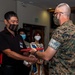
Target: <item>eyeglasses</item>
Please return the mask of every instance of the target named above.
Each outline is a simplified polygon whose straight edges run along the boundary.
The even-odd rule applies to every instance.
[[[59,14],[64,14],[64,12],[57,12],[53,14],[53,16],[57,16]]]

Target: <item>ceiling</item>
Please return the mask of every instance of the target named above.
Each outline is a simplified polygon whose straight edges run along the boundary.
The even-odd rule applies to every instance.
[[[75,7],[75,0],[17,0],[23,2],[26,4],[30,4],[36,6],[37,6],[44,9],[53,8],[54,9],[58,4],[63,2],[64,3],[68,3],[71,7]]]

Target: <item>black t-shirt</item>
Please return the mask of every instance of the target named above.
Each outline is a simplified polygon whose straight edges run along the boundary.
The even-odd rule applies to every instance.
[[[0,52],[1,52],[6,49],[11,49],[11,50],[16,52],[20,54],[22,54],[21,51],[22,48],[26,48],[26,47],[20,35],[13,36],[6,28],[1,32],[0,33]],[[16,60],[12,58],[7,56],[7,55],[3,53],[3,64],[8,65],[16,65],[23,64],[23,61],[19,60]]]

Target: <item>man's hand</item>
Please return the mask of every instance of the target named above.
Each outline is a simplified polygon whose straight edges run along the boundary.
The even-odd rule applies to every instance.
[[[32,55],[33,54],[37,51],[35,48],[31,48],[31,50],[29,51]]]
[[[35,57],[29,56],[30,60],[30,62],[34,63],[38,61],[39,60]]]
[[[29,56],[29,52],[23,52],[23,55],[28,56]]]

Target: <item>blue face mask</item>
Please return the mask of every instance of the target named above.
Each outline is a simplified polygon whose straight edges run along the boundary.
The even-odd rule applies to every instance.
[[[26,38],[26,34],[21,34],[21,36],[23,39],[24,41]]]

